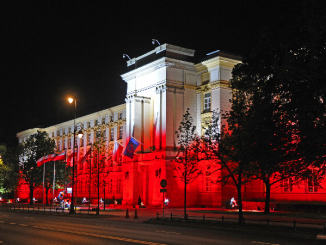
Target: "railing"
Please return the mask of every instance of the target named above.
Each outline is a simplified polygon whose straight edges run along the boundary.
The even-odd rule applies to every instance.
[[[164,215],[157,212],[157,219],[171,220],[179,220],[196,222],[201,223],[214,224],[218,224],[233,223],[238,222],[238,218],[231,218],[223,216],[219,217],[207,216],[206,215],[200,216],[189,216],[187,213],[185,218],[184,215],[173,215],[172,213],[168,214],[164,214]],[[298,225],[303,226],[311,226],[309,227],[316,226],[320,229],[321,227],[326,233],[326,222],[324,221],[320,221],[324,223],[320,223],[299,222],[294,219],[293,221],[289,221],[271,220],[270,218],[264,219],[250,219],[243,217],[242,223],[243,225],[248,224],[260,224],[264,225],[267,229],[271,227],[271,224],[275,225],[274,226],[278,225],[290,227],[293,227],[294,231],[296,231],[298,227]]]

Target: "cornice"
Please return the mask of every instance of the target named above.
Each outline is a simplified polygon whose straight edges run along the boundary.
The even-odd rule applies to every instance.
[[[196,70],[193,63],[175,59],[164,57],[161,58],[143,66],[121,75],[121,78],[126,82],[136,78],[141,77],[147,74],[154,72],[154,71],[162,68],[166,68],[170,67],[175,68],[196,72]]]
[[[76,123],[80,122],[84,122],[101,117],[121,111],[126,110],[126,104],[122,104],[116,106],[90,114],[80,117],[76,118]],[[30,129],[20,132],[16,134],[16,137],[19,138],[22,136],[33,134],[37,133],[38,129],[40,131],[45,131],[49,133],[49,132],[53,131],[70,126],[74,125],[74,120],[70,120],[65,122],[48,127],[44,128],[38,128]]]

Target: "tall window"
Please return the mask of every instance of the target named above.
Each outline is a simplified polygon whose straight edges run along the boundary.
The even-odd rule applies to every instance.
[[[63,149],[67,148],[66,147],[66,143],[64,142],[67,140],[63,139]]]
[[[97,126],[98,125],[98,121],[97,118],[94,122],[94,126]]]
[[[114,115],[112,115],[114,114],[110,115],[110,122],[113,122],[114,120]]]
[[[58,150],[61,150],[60,140],[57,141],[57,146]]]
[[[57,136],[60,136],[60,130],[57,130]]]
[[[119,178],[118,183],[118,193],[121,193],[122,191],[122,180],[123,179]]]
[[[102,124],[105,124],[106,122],[106,118],[104,116],[102,119]]]
[[[71,139],[68,139],[68,147],[70,150],[71,146]]]
[[[307,180],[308,190],[308,192],[317,192],[318,190],[318,185],[316,177],[314,175],[316,170],[312,170],[308,171],[310,172],[309,176]]]
[[[284,192],[292,192],[292,179],[290,178],[286,178],[288,179],[284,179],[283,182],[283,186]]]
[[[54,132],[52,132],[52,139],[54,136]]]
[[[71,128],[69,126],[68,131],[68,133],[71,133]]]
[[[112,128],[114,127],[110,128],[110,141],[113,141],[114,139],[114,128]]]
[[[210,173],[207,171],[206,170],[205,177],[205,191],[207,192],[211,192],[211,180]]]
[[[123,133],[123,126],[119,126],[119,139],[122,139]]]
[[[210,110],[211,108],[211,93],[205,93],[204,98],[204,108],[205,112],[206,110]]]
[[[122,113],[119,113],[119,119],[122,119]]]
[[[91,142],[91,133],[89,133],[88,136],[88,144],[92,143]]]
[[[87,128],[90,128],[90,122],[87,122]]]
[[[84,135],[81,139],[81,147],[85,146],[84,145]]]

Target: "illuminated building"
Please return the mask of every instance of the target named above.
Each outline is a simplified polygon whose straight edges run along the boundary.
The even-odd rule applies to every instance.
[[[199,62],[195,63],[193,50],[167,44],[163,44],[143,55],[126,61],[128,72],[120,76],[127,84],[126,103],[121,105],[78,118],[75,122],[83,122],[84,137],[76,140],[79,147],[79,158],[83,157],[90,143],[94,143],[94,127],[100,125],[105,132],[108,148],[112,150],[115,139],[125,147],[131,136],[142,143],[137,149],[137,154],[132,160],[122,155],[117,162],[107,160],[101,179],[106,181],[105,198],[112,201],[113,196],[123,204],[137,204],[139,196],[145,205],[162,205],[162,200],[160,180],[167,179],[166,196],[170,201],[169,207],[182,207],[184,202],[183,198],[184,184],[178,177],[171,161],[177,154],[178,139],[175,133],[179,126],[183,115],[188,108],[193,118],[193,123],[197,128],[198,135],[202,135],[202,123],[211,117],[211,111],[217,109],[228,111],[231,107],[231,91],[228,86],[231,75],[232,68],[242,60],[239,56],[220,51],[212,52]],[[212,184],[222,174],[218,172],[211,175],[203,163],[202,174],[194,182],[187,187],[187,206],[223,206],[233,197],[237,196],[235,187],[231,185]],[[318,201],[324,200],[321,194],[312,196],[307,195],[319,191],[313,185],[313,180],[302,183],[302,188],[293,187],[285,181],[283,187],[271,187],[271,200]],[[20,143],[29,136],[39,130],[44,130],[55,140],[59,150],[67,148],[69,156],[73,138],[73,120],[41,129],[30,129],[17,134]],[[88,197],[89,187],[93,185],[89,183],[89,169],[85,163],[77,165],[77,174],[78,178],[77,195],[80,204],[83,197]],[[264,200],[264,186],[259,180],[245,185],[243,190],[244,200]],[[29,197],[28,186],[21,185],[17,191],[17,196],[24,200]],[[97,202],[97,191],[92,186],[92,203]],[[34,194],[38,199],[42,199],[42,191],[39,187]],[[100,194],[105,190],[100,186]],[[103,175],[109,170],[109,175]]]

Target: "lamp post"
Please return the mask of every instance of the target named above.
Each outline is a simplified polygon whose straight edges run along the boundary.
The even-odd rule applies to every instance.
[[[75,102],[75,108],[74,125],[74,131],[73,148],[73,165],[72,182],[72,195],[71,199],[70,214],[73,214],[74,212],[75,207],[74,202],[74,195],[75,173],[75,158],[76,156],[75,151],[75,147],[76,135],[77,127],[79,123],[78,122],[76,126],[76,99],[70,98],[68,99],[69,103],[71,103]],[[83,134],[81,130],[78,133],[78,137],[81,138],[82,138]],[[77,197],[77,192],[76,195]]]

